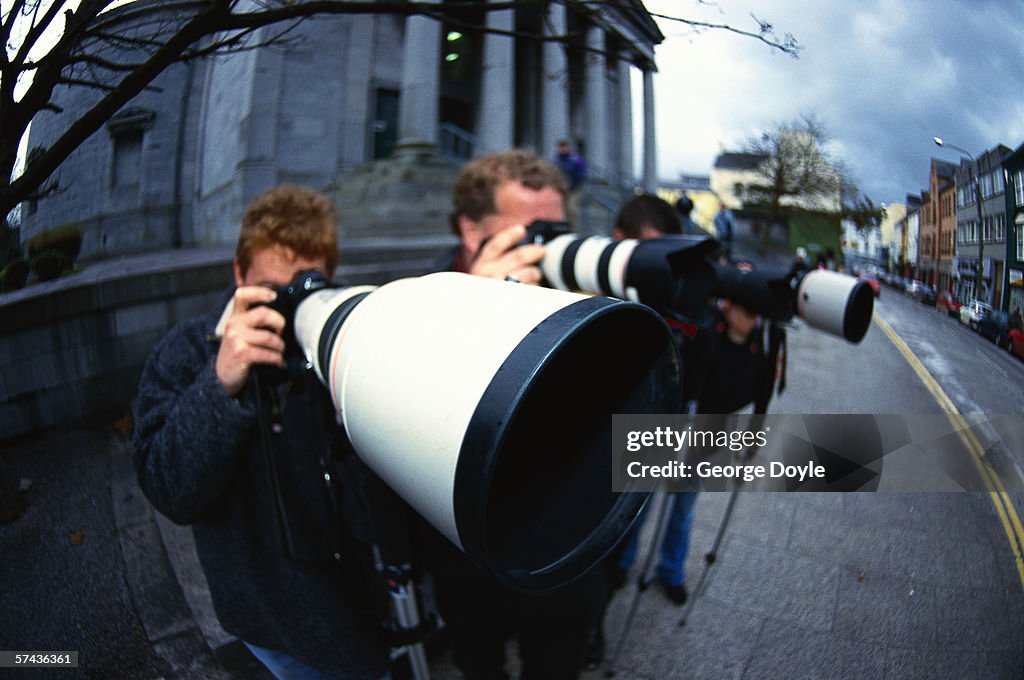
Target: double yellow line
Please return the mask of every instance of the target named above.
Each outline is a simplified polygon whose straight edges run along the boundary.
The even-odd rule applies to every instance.
[[[975,465],[998,515],[1008,540],[1022,586],[1024,588],[1024,528],[1014,505],[999,476],[985,457],[985,450],[966,421],[943,390],[917,357],[885,320],[876,313],[873,320],[886,334],[906,360],[946,414]]]

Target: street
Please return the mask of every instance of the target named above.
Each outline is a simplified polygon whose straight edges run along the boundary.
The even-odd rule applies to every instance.
[[[876,312],[888,322],[930,371],[961,413],[1024,414],[1024,362],[946,314],[916,301],[896,290],[883,286],[882,293],[876,304]]]
[[[656,521],[645,522],[640,555],[627,586],[612,598],[606,620],[607,662],[624,639],[613,668],[620,679],[901,678],[1018,678],[1024,663],[1024,569],[1020,523],[1024,494],[995,492],[915,493],[740,493],[701,592],[697,588],[725,516],[729,493],[704,492],[698,497],[686,573],[693,605],[685,626],[679,626],[682,611],[656,586],[640,594],[634,624],[626,631],[627,614],[636,596],[635,580]],[[5,461],[13,477],[32,481],[22,519],[0,530],[0,553],[21,558],[0,561],[0,570],[8,587],[0,635],[13,648],[77,649],[82,652],[82,667],[60,677],[220,677],[220,671],[198,672],[213,661],[168,566],[169,582],[155,580],[154,565],[166,562],[156,533],[151,543],[139,543],[138,523],[119,530],[116,508],[124,505],[125,483],[117,483],[108,427],[45,433],[13,443]],[[841,413],[922,415],[941,420],[1011,414],[985,422],[958,452],[969,473],[977,474],[971,460],[987,462],[988,483],[1020,489],[1024,363],[942,314],[885,287],[866,338],[856,346],[795,321],[789,333],[787,388],[769,407],[769,412],[795,414]],[[434,680],[460,678],[448,653],[430,662]],[[515,644],[510,642],[510,672],[516,672]],[[586,680],[604,677],[604,668],[585,672]],[[233,677],[251,677],[250,671],[231,670]],[[153,600],[167,605],[155,610],[145,603]]]
[[[741,493],[704,588],[683,628],[678,627],[679,613],[656,588],[645,592],[616,669],[621,678],[764,678],[799,677],[900,678],[1019,677],[1024,651],[1019,632],[1024,621],[1020,595],[1024,586],[1019,517],[1024,504],[1022,494],[956,493]],[[1008,487],[1020,489],[1024,364],[950,317],[884,286],[866,339],[855,346],[796,322],[789,333],[788,388],[768,408],[775,413],[945,414],[950,418],[980,414],[1017,414],[994,421],[995,431],[980,430],[984,457]],[[704,493],[699,497],[686,581],[692,590],[724,516],[728,493]],[[606,630],[613,650],[635,591],[630,587],[612,600]]]

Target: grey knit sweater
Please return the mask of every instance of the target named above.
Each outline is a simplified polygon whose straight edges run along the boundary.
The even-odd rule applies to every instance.
[[[146,364],[139,384],[134,443],[134,461],[141,487],[155,508],[174,522],[193,526],[197,549],[220,622],[228,632],[249,643],[285,652],[337,678],[375,678],[386,672],[387,649],[378,639],[376,621],[358,595],[367,593],[353,555],[346,550],[341,563],[297,561],[286,556],[275,522],[271,493],[257,433],[256,409],[244,400],[231,399],[218,383],[213,366],[219,344],[212,338],[218,315],[213,314],[180,323],[157,345]],[[281,438],[296,456],[309,448],[308,433],[304,434],[302,394],[293,391],[284,403],[284,433]]]

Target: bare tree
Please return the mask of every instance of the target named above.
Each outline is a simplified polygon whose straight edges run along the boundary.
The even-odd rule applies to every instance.
[[[768,223],[761,236],[762,249],[768,242],[772,226],[781,222],[784,205],[792,205],[824,212],[839,212],[840,194],[844,182],[841,164],[831,156],[826,147],[828,139],[823,126],[811,117],[805,116],[797,121],[778,124],[747,142],[746,151],[762,159],[756,169],[756,179],[744,188],[744,202],[762,205],[768,210]]]
[[[105,0],[56,1],[52,0],[12,0],[0,16],[0,36],[6,48],[0,52],[0,216],[6,216],[23,200],[44,196],[58,188],[52,174],[71,153],[171,64],[287,40],[296,23],[313,15],[382,13],[429,16],[458,24],[468,3],[449,0],[428,3],[421,0],[258,0],[246,3],[235,0],[180,0],[128,3]],[[59,112],[53,94],[60,85],[100,94],[94,105],[67,125],[52,144],[36,153],[18,174],[16,168],[19,147],[33,118],[42,111]],[[581,11],[595,12],[612,5],[636,12],[640,2],[620,0],[511,0],[473,4],[485,12],[521,7],[542,7],[552,1],[568,4]],[[795,55],[800,47],[791,36],[776,40],[772,26],[755,18],[756,28],[750,31],[667,16],[699,29],[725,29],[753,37],[785,53]],[[532,36],[536,39],[569,41],[573,36]],[[265,26],[275,26],[270,36],[256,32]],[[124,14],[132,14],[131,29],[125,29]],[[479,25],[466,27],[480,31],[487,30]],[[519,36],[517,32],[491,31]]]

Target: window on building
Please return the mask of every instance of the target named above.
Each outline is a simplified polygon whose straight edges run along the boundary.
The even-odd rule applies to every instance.
[[[114,137],[113,144],[112,187],[129,187],[138,185],[141,173],[141,164],[143,141],[143,133],[140,129],[120,133]]]
[[[1016,251],[1017,249],[1016,257],[1018,261],[1024,261],[1024,219],[1020,219],[1024,214],[1020,214],[1015,222],[1016,242]]]
[[[974,183],[972,182],[965,186],[964,191],[964,205],[973,205],[975,202],[976,193]]]
[[[1019,207],[1024,207],[1024,170],[1019,170],[1015,173],[1013,182],[1014,186],[1015,201],[1015,205]]]
[[[989,173],[981,176],[981,188],[982,198],[987,198],[993,195],[993,184],[992,175]]]
[[[145,132],[151,126],[155,116],[154,112],[138,108],[128,108],[120,111],[107,121],[107,128],[112,140],[111,169],[110,180],[112,186],[122,188],[139,187],[142,173],[142,158]]]
[[[993,189],[995,194],[999,194],[1004,193],[1005,189],[1003,172],[1000,168],[992,172],[993,184]]]
[[[384,88],[378,88],[375,93],[374,112],[374,118],[371,124],[371,129],[373,144],[373,159],[387,158],[393,151],[397,141],[398,115],[400,96],[399,90]]]
[[[1006,236],[1006,223],[1004,214],[999,214],[995,216],[995,242],[1005,242]]]
[[[987,242],[992,241],[992,216],[984,216],[982,238]]]

